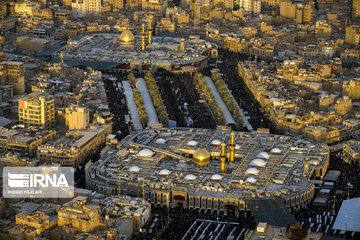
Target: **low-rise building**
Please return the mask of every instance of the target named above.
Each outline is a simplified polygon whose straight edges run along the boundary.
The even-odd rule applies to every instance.
[[[344,143],[343,142],[343,146],[342,151],[343,149],[342,156],[344,161],[350,163],[352,163],[360,167],[360,142],[358,141],[351,140]]]
[[[90,129],[86,130],[72,130],[68,132],[65,136],[59,139],[53,144],[45,144],[38,147],[37,154],[37,159],[43,162],[54,163],[58,163],[64,166],[78,166],[86,157],[100,146],[106,142],[106,136],[111,133],[112,128],[111,125],[104,125],[98,127],[90,126]]]
[[[90,232],[96,228],[100,227],[102,225],[101,220],[101,210],[99,206],[90,205],[86,205],[86,197],[79,196],[71,201],[63,205],[58,211],[58,227],[64,227],[68,225],[72,226],[72,227],[81,232]]]
[[[45,130],[39,131],[37,128],[36,130],[29,128],[30,129],[25,129],[9,130],[1,127],[0,132],[0,151],[3,153],[8,153],[8,152],[21,154],[21,156],[34,157],[36,154],[37,147],[46,142],[51,140],[55,137],[56,131],[54,130]]]

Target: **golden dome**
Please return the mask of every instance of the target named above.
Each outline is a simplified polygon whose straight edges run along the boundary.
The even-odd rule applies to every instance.
[[[119,42],[123,43],[124,44],[128,44],[133,43],[135,42],[135,38],[131,31],[129,30],[124,30],[119,37]]]
[[[202,146],[195,151],[193,155],[193,159],[197,165],[201,166],[205,166],[209,164],[211,156],[210,157],[210,153],[204,148]]]

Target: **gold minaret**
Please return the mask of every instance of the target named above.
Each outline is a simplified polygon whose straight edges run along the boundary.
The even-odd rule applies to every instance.
[[[148,45],[152,45],[152,22],[153,21],[149,20],[148,31]]]
[[[221,148],[220,163],[220,171],[223,173],[225,173],[226,170],[225,165],[226,159],[225,148],[225,144],[223,141],[221,144]]]
[[[309,171],[309,165],[310,167],[309,162],[309,157],[305,157],[304,168],[304,172],[303,173],[305,177],[306,177]]]
[[[146,38],[145,29],[145,24],[142,24],[141,40],[141,50],[144,51],[145,51],[145,46],[146,48],[145,43],[145,36]]]
[[[231,141],[229,145],[230,155],[230,162],[233,163],[235,159],[235,151],[234,153],[235,148],[235,144],[234,137],[235,135],[233,131],[231,133]]]

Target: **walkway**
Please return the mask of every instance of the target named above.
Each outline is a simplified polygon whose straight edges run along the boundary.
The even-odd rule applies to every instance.
[[[133,96],[132,87],[131,89],[130,85],[128,81],[122,81],[123,87],[124,89],[127,102],[127,104],[134,128],[135,130],[139,130],[143,129],[141,124],[140,119],[135,102]]]
[[[151,96],[147,88],[147,86],[145,80],[142,78],[137,78],[137,82],[136,86],[139,90],[142,97],[144,103],[144,107],[147,113],[148,117],[148,126],[150,127],[154,124],[158,124],[159,122],[154,106],[152,100]]]
[[[205,76],[206,83],[207,83],[212,92],[212,93],[214,96],[218,106],[219,106],[223,113],[223,115],[225,119],[226,124],[235,124],[235,121],[232,116],[226,105],[218,91],[214,83],[210,77]]]

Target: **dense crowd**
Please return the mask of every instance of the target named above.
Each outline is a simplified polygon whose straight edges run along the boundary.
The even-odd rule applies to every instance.
[[[244,60],[248,59],[248,56],[237,53],[232,52],[225,49],[219,49],[219,60],[222,62],[219,64],[220,72],[224,75],[223,79],[228,86],[228,87],[232,92],[232,94],[239,105],[248,115],[250,117],[249,121],[252,126],[255,130],[258,128],[269,128],[271,132],[276,132],[274,125],[269,119],[265,117],[260,105],[254,98],[244,82],[239,76],[237,70],[237,66],[238,62]]]
[[[118,81],[107,80],[109,79],[104,79],[104,83],[107,99],[108,105],[110,110],[113,115],[113,123],[112,128],[114,133],[117,135],[118,139],[122,139],[129,134],[129,123],[126,123],[124,116],[128,114],[128,110],[124,93],[121,89],[117,89],[114,85],[121,81],[122,79],[126,79],[126,74],[116,76]]]
[[[192,232],[190,227],[194,224],[193,229],[197,223],[197,227],[200,227],[196,220],[209,220],[217,222],[210,226],[212,227],[217,226],[218,222],[225,222],[226,224],[223,231],[218,239],[224,239],[225,236],[229,236],[232,230],[234,230],[233,234],[238,237],[242,231],[242,238],[238,238],[242,240],[246,232],[253,230],[256,226],[255,220],[250,211],[241,211],[236,217],[233,212],[226,215],[222,211],[191,209],[184,209],[179,207],[175,208],[167,208],[154,205],[152,208],[152,216],[148,223],[144,227],[141,233],[133,235],[135,239],[156,239],[171,240],[182,239],[187,232]],[[230,223],[236,224],[236,229],[230,226]]]
[[[175,75],[169,72],[163,71],[154,75],[161,95],[169,115],[169,119],[177,121],[177,127],[184,127],[209,128],[211,129],[216,128],[216,124],[207,106],[199,102],[201,99],[195,87],[192,74],[183,74]]]
[[[341,153],[331,153],[330,160],[329,170],[335,170],[340,171],[340,175],[330,192],[328,199],[324,205],[312,203],[300,209],[294,209],[294,215],[300,223],[303,223],[314,231],[319,231],[329,236],[340,236],[340,231],[334,231],[332,228],[339,210],[343,201],[343,200],[360,197],[360,187],[358,183],[360,182],[360,170],[358,166],[354,166],[353,164],[344,162],[341,157]],[[351,232],[347,232],[343,237],[347,239],[352,239]],[[360,239],[360,234],[357,233],[353,239]],[[320,189],[316,191],[318,193]]]

